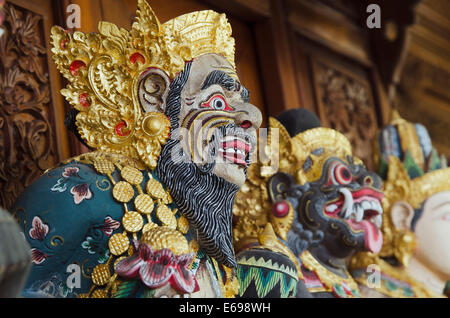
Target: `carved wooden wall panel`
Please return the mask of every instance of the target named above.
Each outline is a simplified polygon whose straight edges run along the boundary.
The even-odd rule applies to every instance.
[[[49,168],[65,157],[64,147],[60,147],[61,136],[57,138],[56,116],[61,112],[56,109],[54,94],[55,88],[60,88],[55,84],[53,90],[50,83],[53,76],[48,64],[47,38],[48,26],[44,24],[44,18],[41,14],[10,2],[6,2],[4,9],[5,21],[2,27],[5,32],[0,39],[0,205],[8,208],[15,200],[22,190]]]
[[[345,135],[352,143],[354,155],[362,159],[369,168],[373,168],[373,152],[372,145],[373,141],[376,136],[378,128],[374,102],[369,83],[362,78],[359,78],[354,74],[322,61],[313,61],[314,76],[314,83],[319,111],[320,116],[323,124],[339,131]]]

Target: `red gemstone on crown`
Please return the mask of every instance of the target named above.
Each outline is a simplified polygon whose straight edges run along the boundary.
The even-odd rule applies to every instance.
[[[84,107],[89,107],[91,104],[89,100],[88,95],[87,93],[83,93],[79,95],[79,103]]]
[[[122,136],[126,136],[130,134],[130,130],[128,129],[127,128],[127,124],[123,119],[122,121],[118,123],[115,127],[115,131],[117,135]]]
[[[69,42],[67,41],[69,40],[65,39],[61,41],[60,44],[61,49],[65,50],[66,46],[66,44]]]
[[[138,61],[142,64],[145,64],[145,59],[143,55],[137,52],[135,53],[134,53],[130,56],[130,60],[132,64],[135,64],[137,60]]]
[[[272,212],[275,217],[283,217],[287,215],[289,211],[289,206],[287,202],[283,201],[278,201],[280,202],[276,202],[272,207]]]
[[[70,66],[70,71],[73,76],[77,76],[78,74],[79,69],[83,67],[86,67],[86,65],[83,61],[77,60],[76,60],[72,62]]]

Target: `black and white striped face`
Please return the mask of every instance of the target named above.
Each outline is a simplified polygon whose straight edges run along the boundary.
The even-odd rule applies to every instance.
[[[249,92],[240,82],[234,70],[224,57],[214,54],[208,54],[195,59],[192,63],[190,74],[181,94],[181,111],[179,115],[180,129],[180,138],[185,153],[190,155],[193,162],[203,169],[211,169],[213,173],[236,185],[241,186],[245,181],[246,169],[251,162],[251,156],[256,146],[256,131],[260,126],[262,119],[260,111],[249,102]]]

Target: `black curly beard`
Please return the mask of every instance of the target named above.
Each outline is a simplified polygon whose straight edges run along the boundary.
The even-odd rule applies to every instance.
[[[237,267],[232,242],[232,210],[234,199],[239,187],[212,173],[215,163],[210,163],[206,166],[200,167],[191,161],[186,159],[187,155],[183,152],[181,144],[177,137],[169,140],[163,149],[156,168],[156,172],[159,178],[170,190],[171,195],[179,210],[187,219],[192,227],[197,230],[197,239],[200,246],[209,256],[214,258],[220,263],[229,267]],[[189,76],[191,63],[186,63],[185,69],[171,82],[165,115],[171,120],[172,131],[179,128],[179,116],[181,109],[181,92]]]

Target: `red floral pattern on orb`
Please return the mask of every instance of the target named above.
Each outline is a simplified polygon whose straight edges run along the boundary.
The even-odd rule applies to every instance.
[[[289,206],[287,202],[283,201],[279,201],[272,205],[272,212],[274,216],[279,218],[283,217],[287,215],[289,211]]]
[[[86,65],[83,61],[77,60],[76,60],[72,62],[70,66],[70,71],[73,76],[77,76],[80,69],[84,67],[86,67]]]
[[[120,136],[126,136],[130,134],[130,130],[128,129],[127,128],[127,124],[123,119],[122,121],[118,123],[115,127],[116,134]]]
[[[145,59],[143,55],[140,53],[136,52],[134,53],[130,56],[130,60],[132,64],[135,64],[137,60],[138,61],[142,64],[145,64]]]
[[[66,167],[64,170],[63,174],[62,172],[62,177],[63,177],[67,178],[73,176],[78,176],[79,168],[77,167]]]
[[[144,284],[148,287],[154,289],[170,284],[174,289],[181,293],[192,293],[199,290],[198,282],[193,274],[188,267],[193,260],[194,254],[185,254],[177,256],[169,249],[163,249],[155,251],[148,245],[134,241],[136,252],[131,256],[126,258],[118,263],[115,268],[115,272],[120,276],[127,278],[134,278],[139,277]]]
[[[31,250],[32,260],[34,264],[38,265],[42,263],[46,260],[49,255],[46,254],[35,248],[32,248]]]
[[[39,216],[35,216],[32,221],[32,226],[30,230],[29,231],[29,236],[33,239],[41,241],[43,241],[49,231],[49,226],[43,223]]]
[[[109,237],[112,235],[113,231],[119,228],[120,226],[120,222],[116,220],[114,220],[111,216],[107,216],[106,218],[105,216],[104,222],[100,227],[100,228],[105,235]]]
[[[91,192],[87,183],[83,183],[85,184],[80,184],[72,187],[70,191],[70,192],[74,197],[74,203],[78,205],[79,204],[85,199],[89,200],[90,199],[92,198],[92,192]]]

